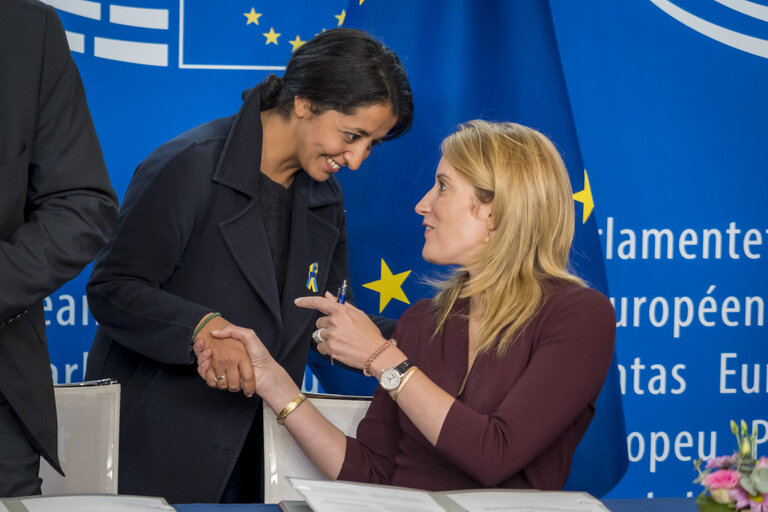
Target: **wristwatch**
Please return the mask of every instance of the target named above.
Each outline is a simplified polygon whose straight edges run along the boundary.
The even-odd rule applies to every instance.
[[[403,376],[409,368],[413,366],[413,363],[407,359],[395,367],[387,369],[382,372],[379,382],[383,389],[387,391],[392,391],[398,388],[401,382]]]

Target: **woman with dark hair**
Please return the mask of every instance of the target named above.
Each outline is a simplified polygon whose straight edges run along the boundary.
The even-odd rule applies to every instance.
[[[357,169],[376,144],[403,134],[411,125],[412,97],[405,71],[396,54],[360,30],[336,29],[324,32],[295,51],[282,78],[271,76],[246,94],[238,114],[201,125],[161,146],[138,166],[126,194],[114,232],[96,262],[87,289],[90,308],[99,325],[89,356],[86,378],[116,378],[122,383],[119,492],[124,494],[159,495],[173,502],[260,501],[262,470],[261,400],[220,390],[253,390],[254,377],[249,358],[239,340],[212,337],[210,331],[238,325],[255,331],[298,386],[303,375],[315,314],[294,306],[296,296],[335,291],[348,276],[347,245],[342,190],[333,175],[342,167]],[[210,389],[197,375],[191,346],[195,339],[204,340],[211,351]]]
[[[278,423],[285,426],[317,469],[327,478],[437,490],[480,488],[562,489],[567,479],[574,450],[593,417],[596,400],[609,368],[614,345],[615,317],[610,301],[569,272],[567,264],[574,228],[574,209],[568,174],[555,146],[541,133],[518,124],[471,121],[444,140],[434,185],[415,207],[423,219],[425,241],[421,255],[430,263],[455,266],[449,279],[436,283],[439,291],[433,300],[422,299],[402,315],[392,340],[382,335],[362,312],[349,304],[338,304],[332,296],[298,298],[297,305],[322,311],[314,337],[320,352],[377,377],[380,385],[354,439],[346,437],[311,405],[255,333],[236,326],[212,333],[214,337],[233,337],[245,343],[255,371],[256,391],[277,415]],[[206,339],[195,342],[201,376],[209,373],[210,357]]]

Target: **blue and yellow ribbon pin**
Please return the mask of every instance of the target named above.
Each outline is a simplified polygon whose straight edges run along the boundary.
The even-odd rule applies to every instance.
[[[314,292],[317,292],[317,282],[318,262],[313,262],[309,267],[308,275],[308,279],[306,284],[306,288]]]

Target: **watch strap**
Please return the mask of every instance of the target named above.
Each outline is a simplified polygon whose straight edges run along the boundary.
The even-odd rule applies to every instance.
[[[413,362],[408,359],[405,359],[404,361],[395,367],[393,368],[397,371],[401,378],[403,377],[406,371],[410,368],[414,366]]]

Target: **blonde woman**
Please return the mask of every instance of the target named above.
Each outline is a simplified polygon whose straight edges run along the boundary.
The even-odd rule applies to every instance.
[[[441,283],[435,299],[419,301],[400,318],[393,340],[385,340],[367,316],[350,304],[338,304],[332,296],[297,298],[297,305],[322,311],[314,336],[320,352],[377,377],[381,384],[355,438],[347,438],[306,402],[287,373],[274,361],[253,332],[233,327],[213,335],[240,339],[248,350],[256,375],[255,391],[268,403],[316,467],[328,478],[386,484],[434,490],[501,487],[510,488],[561,489],[567,478],[573,453],[594,414],[595,402],[609,368],[615,337],[615,316],[609,300],[566,270],[574,226],[572,194],[564,164],[551,142],[539,132],[516,124],[470,121],[444,140],[434,185],[415,207],[425,226],[424,260],[455,267],[451,278]],[[209,369],[208,352],[203,343],[196,344],[200,374],[205,378]]]

